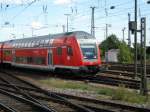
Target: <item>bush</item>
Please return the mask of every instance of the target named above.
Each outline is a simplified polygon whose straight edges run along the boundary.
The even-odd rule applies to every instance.
[[[130,48],[127,46],[125,42],[122,42],[119,47],[119,49],[118,58],[119,62],[124,63],[132,63],[133,61],[133,55]]]
[[[105,56],[105,52],[106,52],[111,49],[118,49],[120,44],[120,42],[116,36],[116,35],[113,34],[111,35],[105,40],[101,43],[99,47],[100,47],[101,51],[101,57],[104,57]]]
[[[101,43],[99,47],[100,47],[101,51],[101,54],[102,60],[105,56],[105,52],[106,52],[111,49],[119,49],[118,59],[120,63],[132,63],[133,61],[133,54],[130,47],[127,46],[125,42],[123,42],[119,41],[117,37],[115,37],[117,36],[113,34],[111,35],[105,40]]]

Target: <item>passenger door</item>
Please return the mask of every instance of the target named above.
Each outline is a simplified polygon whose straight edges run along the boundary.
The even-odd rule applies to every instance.
[[[13,47],[12,54],[12,63],[15,63],[15,49]]]
[[[53,65],[53,54],[51,48],[48,52],[48,65],[51,66]]]

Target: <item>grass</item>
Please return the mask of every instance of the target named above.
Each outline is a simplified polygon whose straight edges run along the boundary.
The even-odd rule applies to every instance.
[[[53,79],[40,80],[40,82],[49,86],[52,87],[64,89],[76,89],[87,90],[88,89],[88,85],[87,85],[83,83],[84,84],[81,83],[69,81],[67,81],[59,79],[55,79],[51,78]]]
[[[141,95],[136,91],[128,91],[124,88],[122,87],[120,87],[115,91],[114,92],[112,95],[112,99],[115,100],[119,100],[128,102],[133,103],[143,104],[147,102],[147,100],[148,102],[147,97]]]
[[[107,87],[102,87],[95,85],[91,85],[83,82],[69,81],[59,79],[51,78],[50,79],[40,80],[40,84],[41,83],[48,86],[52,88],[69,89],[80,90],[92,92],[96,94],[100,97],[102,95],[107,98],[114,100],[118,100],[127,102],[132,103],[142,104],[146,104],[150,105],[150,97],[149,99],[146,97],[141,95],[136,91],[131,91],[127,89],[122,86],[121,86],[118,88],[112,88],[105,86]]]

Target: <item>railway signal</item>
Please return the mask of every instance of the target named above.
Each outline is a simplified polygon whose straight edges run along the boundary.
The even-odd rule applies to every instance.
[[[144,17],[142,18],[141,19],[141,29],[139,30],[136,29],[136,22],[134,21],[130,21],[129,24],[129,30],[133,33],[131,34],[135,34],[135,32],[140,32],[141,36],[141,89],[140,90],[142,95],[147,95],[147,91],[148,93],[147,89],[147,85],[146,70],[146,18]]]
[[[141,18],[141,76],[142,74],[141,81],[141,94],[143,95],[147,95],[148,94],[147,91],[147,85],[146,70],[146,18]]]

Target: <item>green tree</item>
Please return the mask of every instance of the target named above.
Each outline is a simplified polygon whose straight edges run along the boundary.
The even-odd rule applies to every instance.
[[[104,57],[105,56],[105,52],[106,52],[111,49],[118,49],[120,44],[120,42],[116,36],[116,35],[113,34],[111,35],[105,40],[101,43],[99,47],[100,47],[101,51],[101,56]]]
[[[106,52],[111,49],[119,49],[118,58],[119,62],[124,63],[131,63],[133,60],[133,54],[131,48],[127,46],[127,44],[125,42],[119,41],[116,35],[113,34],[111,35],[105,40],[100,44],[101,53],[101,57],[104,58],[105,54],[105,52]]]
[[[119,47],[119,49],[118,58],[119,62],[124,63],[132,63],[133,61],[133,53],[132,53],[130,48],[129,48],[125,42],[122,42]]]

